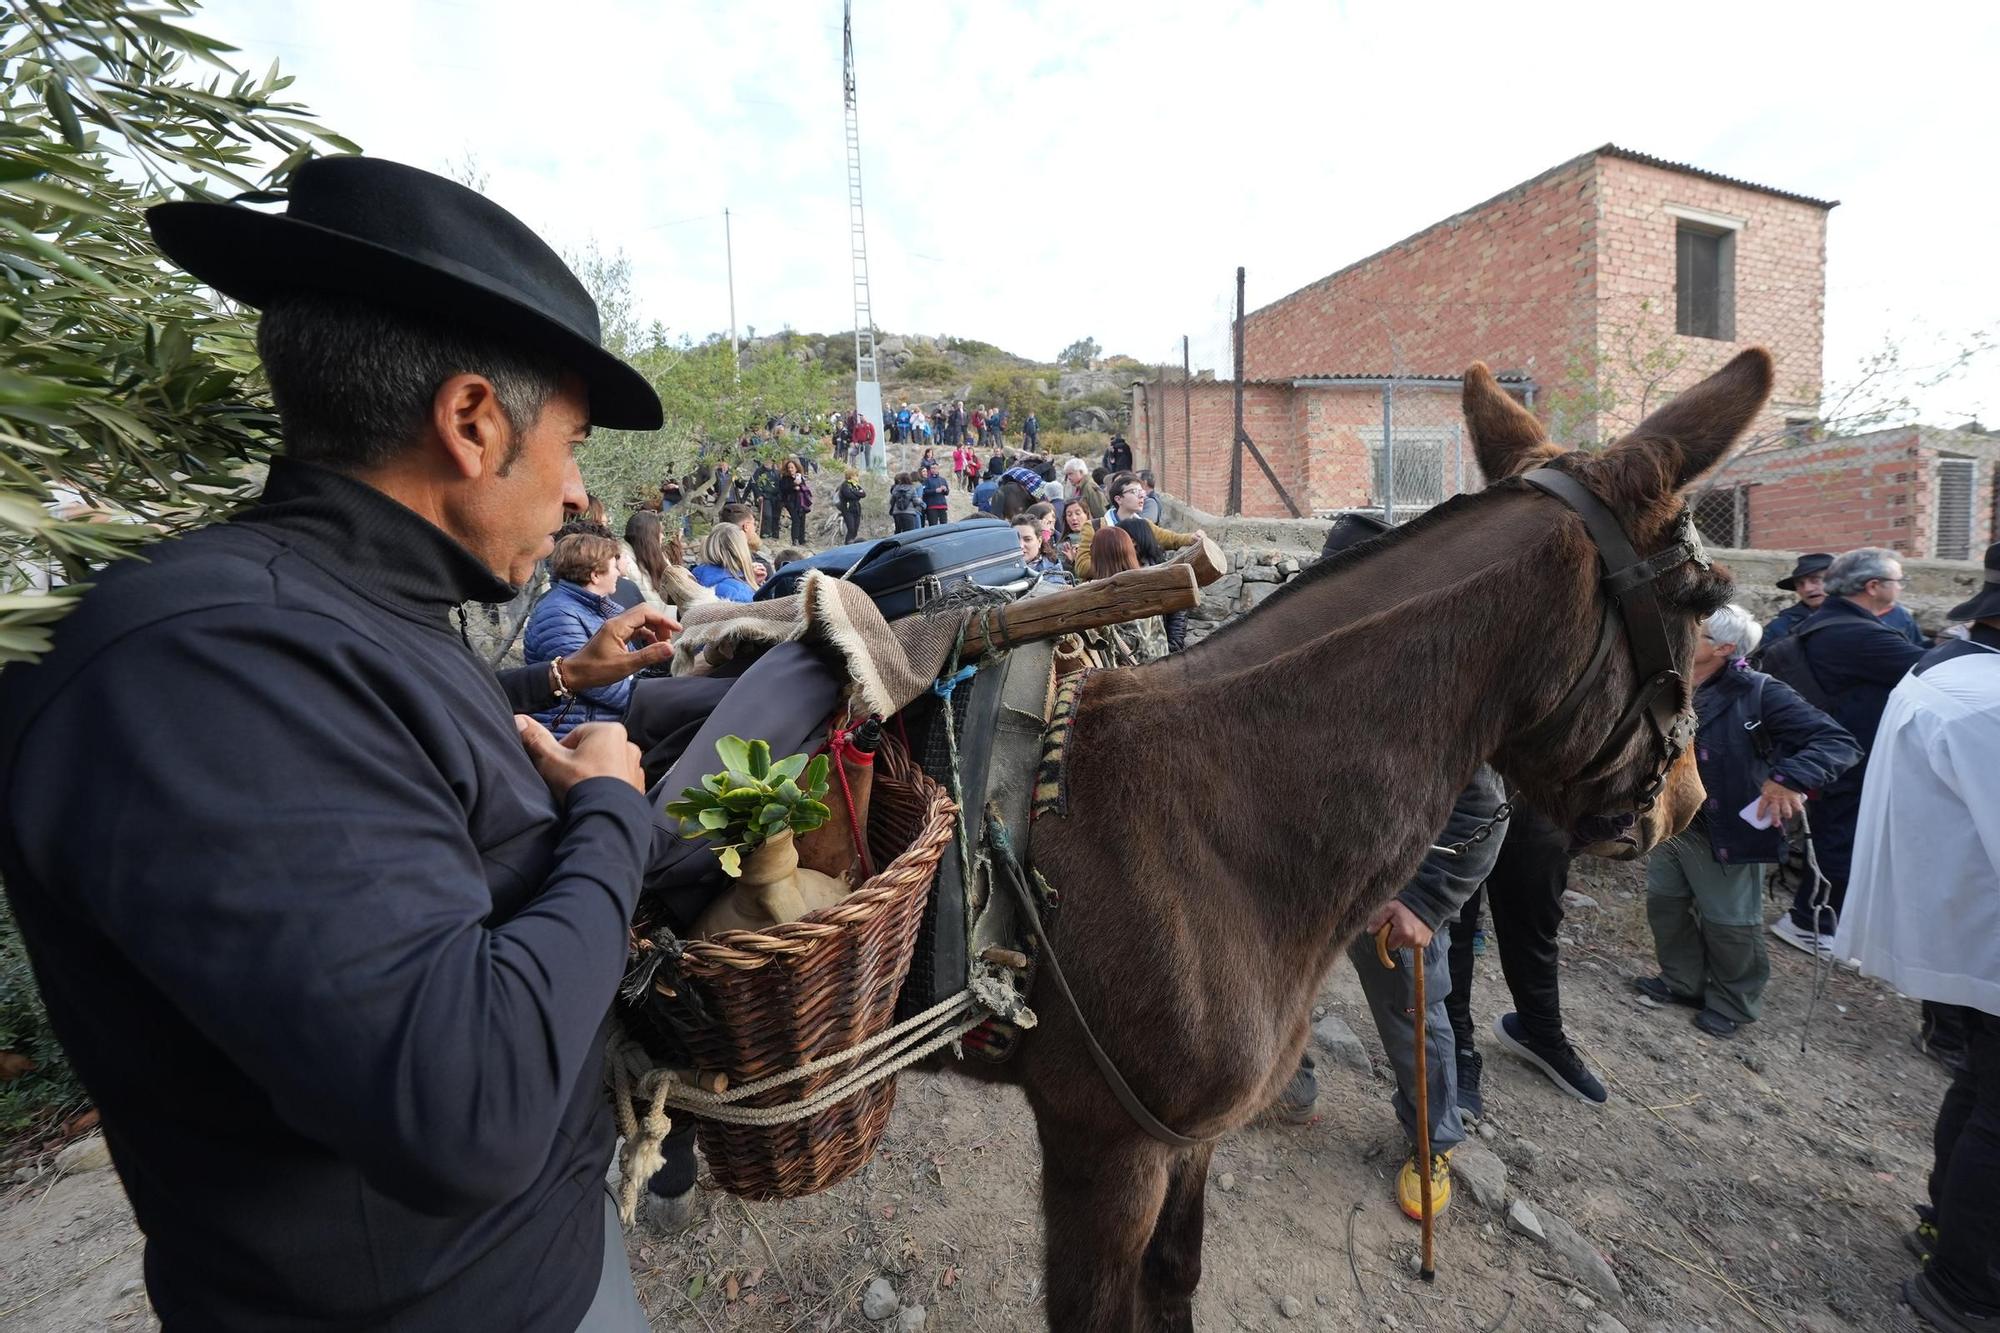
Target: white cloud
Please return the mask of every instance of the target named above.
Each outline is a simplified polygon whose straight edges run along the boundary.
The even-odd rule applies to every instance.
[[[1190,333],[1199,363],[1221,360],[1234,266],[1248,266],[1251,304],[1269,300],[1604,141],[1810,195],[1839,198],[1829,241],[1828,376],[1835,381],[1885,334],[1903,337],[1922,360],[2000,322],[2000,274],[1989,245],[2000,182],[1976,163],[1996,128],[1988,74],[2000,49],[2000,12],[1986,5],[1911,9],[1889,24],[1804,3],[1737,5],[1723,21],[1664,22],[1645,6],[1262,3],[857,0],[856,41],[875,321],[890,330],[960,333],[1044,358],[1086,332],[1111,349],[1162,360]],[[733,209],[739,323],[827,330],[851,325],[838,4],[831,0],[571,0],[558,6],[521,0],[219,0],[194,25],[237,44],[254,67],[275,55],[300,78],[293,92],[370,152],[437,169],[470,150],[491,175],[490,192],[561,246],[595,240],[632,256],[643,313],[698,335],[728,322],[720,210]],[[2000,369],[1990,357],[1973,376],[1925,400],[1933,419],[2000,418]]]

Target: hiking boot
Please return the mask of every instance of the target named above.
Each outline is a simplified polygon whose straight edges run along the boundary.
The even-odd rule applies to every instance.
[[[1312,1068],[1302,1065],[1294,1074],[1271,1108],[1272,1115],[1287,1124],[1308,1124],[1314,1116],[1318,1092],[1316,1076]]]
[[[1905,1234],[1904,1239],[1905,1248],[1910,1251],[1920,1264],[1929,1264],[1939,1240],[1939,1232],[1935,1223],[1921,1220],[1917,1226]]]
[[[1693,1018],[1693,1025],[1702,1031],[1714,1037],[1722,1039],[1733,1038],[1738,1032],[1740,1025],[1737,1021],[1727,1017],[1711,1009],[1704,1008]]]
[[[1401,1169],[1397,1178],[1397,1197],[1402,1211],[1413,1220],[1422,1221],[1421,1181],[1416,1158],[1413,1153]],[[1450,1151],[1432,1155],[1432,1218],[1442,1216],[1450,1200],[1451,1184],[1449,1164]]]
[[[1916,1313],[1941,1333],[1995,1333],[2000,1330],[2000,1315],[1982,1315],[1963,1310],[1941,1290],[1929,1272],[1925,1270],[1906,1280],[1902,1287],[1903,1300]]]
[[[1458,1050],[1456,1057],[1456,1100],[1462,1115],[1477,1119],[1483,1118],[1484,1111],[1481,1084],[1483,1069],[1483,1057],[1476,1050]]]
[[[1673,990],[1670,984],[1661,976],[1642,976],[1634,980],[1634,988],[1641,994],[1663,1005],[1674,1005],[1700,1008],[1704,1002],[1698,997],[1685,996]]]
[[[1773,921],[1768,929],[1772,935],[1798,950],[1816,958],[1822,954],[1831,952],[1833,936],[1823,935],[1798,925],[1788,913]]]
[[[1509,1012],[1498,1016],[1494,1025],[1495,1036],[1503,1046],[1539,1069],[1562,1091],[1580,1101],[1600,1105],[1608,1100],[1608,1094],[1602,1084],[1584,1064],[1565,1038],[1552,1045],[1528,1040],[1517,1013]]]

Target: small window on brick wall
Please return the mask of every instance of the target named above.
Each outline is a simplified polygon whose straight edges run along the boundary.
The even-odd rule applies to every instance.
[[[1730,341],[1735,339],[1735,294],[1734,271],[1736,232],[1682,220],[1676,223],[1677,247],[1677,300],[1676,331],[1682,335]]]

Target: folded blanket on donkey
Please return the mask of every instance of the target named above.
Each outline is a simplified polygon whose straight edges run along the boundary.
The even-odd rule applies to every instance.
[[[889,717],[927,691],[947,662],[969,612],[960,607],[940,616],[916,615],[886,622],[868,593],[856,585],[816,571],[807,574],[798,595],[747,603],[717,601],[691,607],[683,617],[683,629],[676,642],[672,671],[675,676],[709,674],[719,663],[757,654],[776,644],[797,640],[828,650],[846,664],[848,702],[854,712]]]

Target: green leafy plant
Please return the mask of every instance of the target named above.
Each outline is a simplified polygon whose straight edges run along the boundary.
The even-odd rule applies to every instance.
[[[717,857],[727,875],[740,876],[742,856],[784,833],[804,834],[822,826],[832,813],[823,800],[828,790],[829,761],[824,753],[809,760],[801,753],[773,762],[768,742],[725,736],[715,745],[725,771],[705,776],[700,787],[685,787],[681,799],[667,804],[664,813],[678,820],[683,837],[703,837],[717,844]]]

